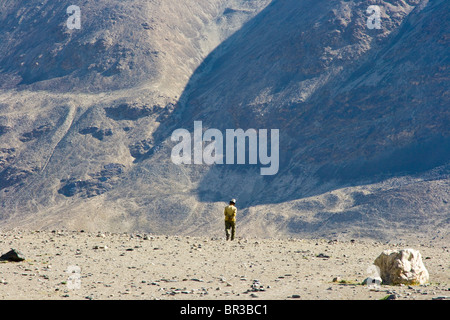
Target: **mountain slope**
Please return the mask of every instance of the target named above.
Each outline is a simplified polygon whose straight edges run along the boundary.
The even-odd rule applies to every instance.
[[[64,5],[52,1],[42,2],[44,19],[59,21],[55,29],[31,32],[31,21],[38,20],[32,10],[28,12],[17,2],[9,2],[1,16],[4,46],[0,63],[3,90],[0,96],[2,225],[6,226],[61,227],[173,233],[222,234],[222,206],[231,196],[238,199],[240,233],[260,236],[354,234],[388,238],[404,230],[448,233],[450,136],[449,125],[448,20],[449,4],[444,1],[384,1],[379,4],[382,9],[381,29],[367,29],[367,10],[372,1],[284,1],[235,1],[195,2],[179,5],[175,2],[101,2],[97,8],[92,1],[82,8],[90,22],[78,32],[64,30]],[[174,165],[170,159],[173,130],[181,128],[192,130],[194,121],[202,121],[203,128],[230,129],[280,129],[280,169],[275,176],[261,176],[258,165]],[[67,60],[79,62],[76,66],[64,67]],[[45,40],[38,32],[55,35]],[[22,20],[14,19],[21,11]],[[38,52],[49,52],[40,58]]]

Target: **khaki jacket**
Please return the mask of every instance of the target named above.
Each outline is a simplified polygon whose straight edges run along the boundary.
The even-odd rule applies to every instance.
[[[236,221],[236,217],[237,209],[236,207],[232,205],[229,205],[225,207],[224,211],[225,221],[230,221],[234,222]]]

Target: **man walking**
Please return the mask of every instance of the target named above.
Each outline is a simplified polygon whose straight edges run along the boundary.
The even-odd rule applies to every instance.
[[[231,230],[231,240],[234,240],[235,235],[235,231],[236,217],[237,209],[235,205],[236,201],[237,200],[233,199],[229,202],[229,205],[225,207],[224,211],[225,221],[225,226],[226,240],[230,240],[230,228]]]

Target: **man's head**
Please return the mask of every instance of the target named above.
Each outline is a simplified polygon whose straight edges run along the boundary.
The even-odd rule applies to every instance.
[[[235,205],[236,201],[235,199],[231,199],[230,201],[230,205]]]

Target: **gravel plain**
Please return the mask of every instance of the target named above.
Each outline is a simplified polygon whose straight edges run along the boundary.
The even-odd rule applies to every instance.
[[[173,299],[194,300],[246,300],[250,299],[279,300],[291,299],[308,300],[379,300],[389,296],[398,300],[422,300],[441,299],[450,296],[449,249],[443,244],[385,243],[360,239],[345,241],[329,239],[277,239],[239,238],[232,242],[219,238],[116,233],[93,233],[81,231],[44,231],[14,230],[0,233],[0,253],[4,254],[12,248],[18,250],[26,258],[22,262],[0,261],[0,300],[58,300],[63,299],[88,300],[169,300]],[[367,269],[383,250],[408,247],[419,249],[430,274],[430,283],[419,286],[390,286],[382,285],[378,288],[370,288],[362,282],[367,278]]]

